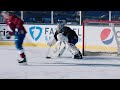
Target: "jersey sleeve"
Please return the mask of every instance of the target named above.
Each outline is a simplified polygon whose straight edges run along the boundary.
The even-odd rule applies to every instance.
[[[5,22],[14,33],[16,26],[8,19],[6,19]]]
[[[23,25],[24,23],[20,18],[14,15],[10,17],[12,18],[10,19],[11,21],[18,30],[19,31],[23,30],[26,34],[27,32],[24,27]]]
[[[57,34],[57,30],[54,35],[55,40],[58,41],[57,36],[58,32]]]
[[[12,16],[12,19],[11,19],[14,25],[15,23],[16,27],[16,28],[20,29],[18,28],[22,28],[23,24],[23,21],[19,18],[16,16]]]

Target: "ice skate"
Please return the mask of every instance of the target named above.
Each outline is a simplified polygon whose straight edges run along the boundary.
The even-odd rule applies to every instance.
[[[18,59],[19,66],[20,65],[26,66],[27,64],[26,58],[25,58],[22,60]]]
[[[75,56],[74,54],[74,59],[82,59],[82,55],[80,54],[76,54]]]

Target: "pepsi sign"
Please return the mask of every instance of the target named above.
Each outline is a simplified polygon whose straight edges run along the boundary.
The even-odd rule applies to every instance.
[[[101,40],[104,44],[108,45],[112,43],[114,36],[112,33],[112,30],[108,28],[104,28],[106,29],[103,29],[100,35]]]

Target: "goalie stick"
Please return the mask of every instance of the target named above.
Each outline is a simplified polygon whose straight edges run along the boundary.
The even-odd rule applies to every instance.
[[[49,54],[51,47],[51,45],[48,49],[46,56],[47,59],[51,58],[49,55]]]

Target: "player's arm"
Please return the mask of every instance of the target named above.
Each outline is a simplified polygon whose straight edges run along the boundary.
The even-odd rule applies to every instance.
[[[56,31],[52,39],[53,40],[50,40],[47,44],[48,46],[52,46],[58,41],[57,36],[58,33]]]
[[[13,20],[12,20],[16,28],[16,30],[20,33],[18,34],[23,34],[27,33],[23,24],[24,24],[23,20],[22,20],[16,16],[13,16]]]
[[[7,34],[13,36],[14,34],[15,29],[15,25],[8,19],[6,20],[5,21],[6,25],[7,23],[7,30],[8,28]]]
[[[53,46],[56,42],[57,46],[61,45],[59,44],[63,42],[68,42],[68,38],[63,35],[62,32],[60,32],[56,31],[52,40],[47,43],[48,46]]]
[[[16,16],[14,14],[12,17],[11,15],[11,20],[14,25],[15,25],[17,29],[22,29],[23,28],[23,24],[24,24],[23,20],[22,20]]]

